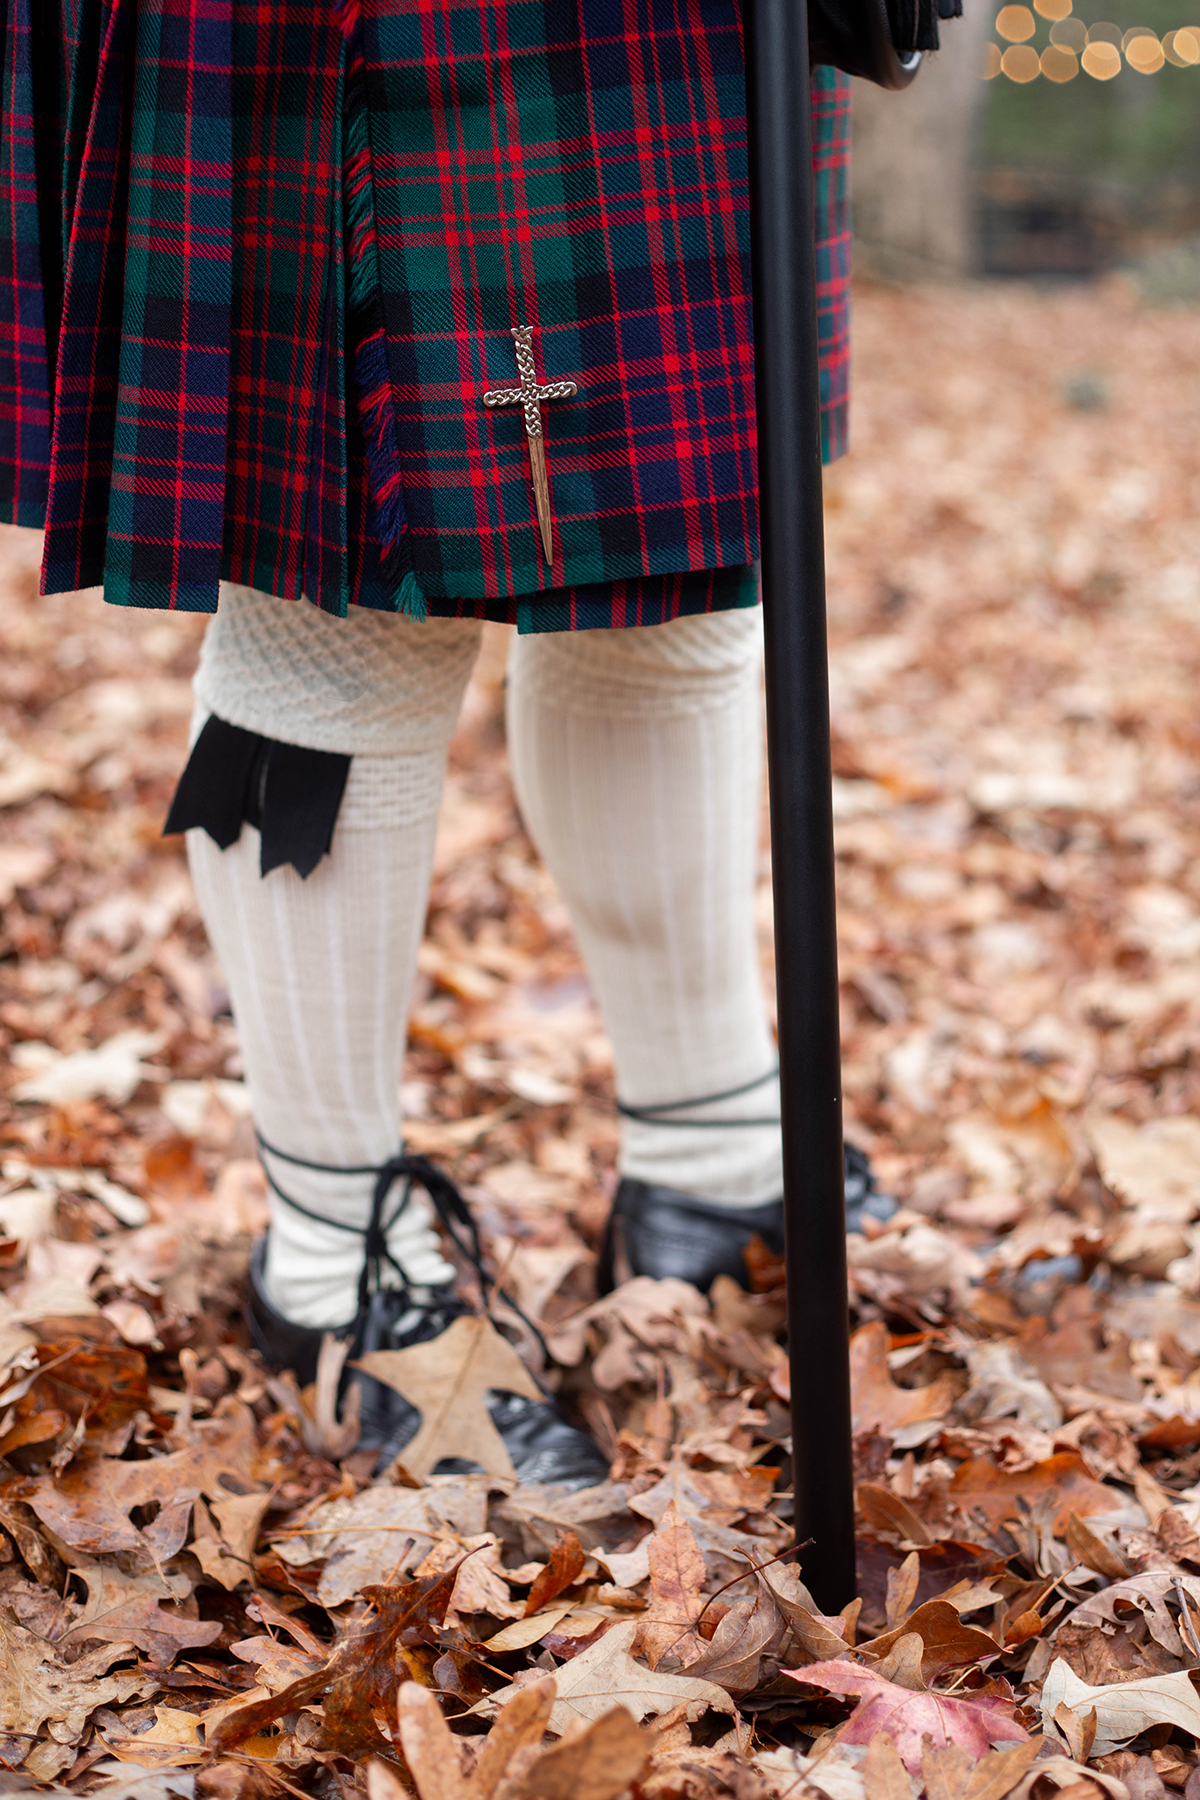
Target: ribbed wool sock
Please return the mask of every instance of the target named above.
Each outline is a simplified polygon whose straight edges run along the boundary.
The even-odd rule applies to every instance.
[[[480,628],[472,621],[414,621],[357,612],[345,621],[328,619],[308,605],[229,589],[209,633],[197,682],[201,724],[209,709],[233,723],[283,740],[354,755],[331,852],[305,881],[289,866],[260,876],[258,832],[246,825],[238,842],[223,852],[201,831],[188,832],[189,859],[204,921],[227,980],[258,1131],[266,1142],[295,1157],[341,1169],[380,1164],[401,1148],[399,1087],[416,957],[424,925],[447,746],[478,645]],[[280,1313],[302,1326],[337,1327],[353,1318],[364,1251],[361,1236],[308,1219],[272,1194],[265,1278],[268,1298]],[[264,1166],[285,1193],[320,1216],[362,1230],[368,1220],[375,1179],[305,1170],[266,1152]],[[451,1279],[424,1194],[417,1190],[389,1236],[389,1248],[412,1285],[438,1285]],[[375,753],[356,754],[362,735]]]
[[[724,1092],[768,1074],[776,1062],[757,955],[755,909],[763,751],[760,692],[761,616],[757,609],[684,618],[655,627],[525,636],[514,640],[509,672],[508,733],[514,778],[524,818],[567,903],[614,1050],[619,1097],[630,1106],[647,1107]],[[754,1205],[779,1196],[783,1182],[778,1124],[715,1127],[700,1120],[778,1119],[778,1082],[774,1077],[742,1095],[676,1114],[678,1125],[622,1120],[621,1172],[725,1205]]]

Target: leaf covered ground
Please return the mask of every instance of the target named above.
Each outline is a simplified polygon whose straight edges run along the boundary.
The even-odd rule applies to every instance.
[[[902,1204],[891,1224],[851,1241],[860,1595],[838,1616],[818,1615],[788,1548],[786,1367],[777,1269],[758,1257],[754,1293],[637,1280],[597,1303],[592,1275],[616,1146],[609,1052],[557,898],[514,816],[499,722],[504,633],[492,632],[456,738],[404,1091],[410,1144],[448,1166],[475,1202],[494,1268],[548,1341],[550,1364],[513,1313],[460,1329],[435,1360],[393,1371],[426,1413],[411,1465],[372,1480],[332,1402],[336,1369],[303,1395],[246,1349],[237,1289],[266,1210],[226,996],[198,920],[179,843],[158,836],[186,733],[198,620],[107,612],[94,596],[37,601],[33,534],[6,533],[0,555],[0,1791],[53,1785],[101,1795],[501,1800],[983,1800],[1200,1800],[1200,765],[1200,314],[1148,311],[1114,285],[1048,297],[1019,289],[859,294],[854,455],[830,473],[828,502],[846,1080],[851,1129]],[[476,1477],[429,1474],[456,1437],[440,1395],[517,1382],[513,1342],[612,1456],[609,1483],[569,1497],[514,1487],[475,1407]],[[769,876],[760,914],[769,973]]]

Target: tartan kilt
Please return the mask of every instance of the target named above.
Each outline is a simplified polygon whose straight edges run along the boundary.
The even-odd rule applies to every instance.
[[[345,613],[349,604],[513,620],[527,630],[659,621],[687,611],[744,604],[757,535],[744,91],[739,0],[0,0],[0,69],[6,124],[0,147],[0,519],[46,528],[44,591],[101,585],[114,603],[212,612],[222,578]],[[848,382],[848,80],[826,68],[813,75],[824,450],[828,458],[844,449]],[[483,392],[516,383],[512,329],[531,326],[538,380],[579,386],[542,407],[554,526],[554,564],[542,560],[521,407],[484,408]]]

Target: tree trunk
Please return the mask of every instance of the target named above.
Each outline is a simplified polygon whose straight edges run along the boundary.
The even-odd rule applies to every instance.
[[[942,51],[928,57],[913,84],[901,93],[885,92],[863,81],[855,80],[853,163],[856,268],[868,275],[888,281],[963,277],[978,267],[974,179],[976,126],[989,86],[980,77],[982,50],[991,15],[984,7],[967,3],[962,18],[941,22]]]

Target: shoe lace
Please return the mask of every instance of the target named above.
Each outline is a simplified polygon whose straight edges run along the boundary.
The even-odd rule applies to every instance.
[[[648,1124],[689,1128],[727,1129],[733,1127],[779,1126],[782,1122],[780,1117],[710,1118],[701,1119],[668,1117],[663,1115],[691,1110],[740,1096],[768,1083],[779,1074],[777,1065],[760,1076],[736,1086],[709,1095],[637,1106],[617,1100],[615,1109],[624,1117]]]
[[[406,1270],[389,1248],[389,1235],[410,1204],[417,1187],[425,1192],[442,1227],[478,1279],[485,1312],[494,1293],[501,1291],[506,1305],[523,1321],[549,1358],[544,1336],[509,1293],[498,1289],[488,1273],[476,1223],[462,1193],[452,1179],[426,1157],[401,1152],[379,1164],[348,1166],[325,1164],[293,1155],[270,1143],[256,1130],[260,1150],[294,1167],[343,1176],[375,1176],[371,1207],[366,1227],[331,1218],[302,1204],[283,1189],[264,1160],[263,1170],[271,1191],[288,1207],[314,1222],[363,1238],[364,1258],[358,1285],[358,1315],[362,1318],[373,1294],[382,1288],[385,1264],[396,1274],[402,1295],[414,1309],[434,1313],[445,1308],[444,1296],[425,1303],[418,1298]],[[389,1197],[398,1183],[403,1185],[394,1209],[387,1211]]]
[[[779,1126],[783,1122],[779,1116],[735,1118],[676,1118],[663,1115],[687,1111],[737,1097],[769,1082],[779,1074],[778,1064],[764,1074],[740,1085],[710,1095],[634,1107],[617,1099],[616,1110],[624,1117],[654,1125],[722,1129],[745,1127]],[[844,1147],[847,1204],[860,1204],[877,1193],[876,1181],[867,1156],[853,1145],[847,1143]]]

